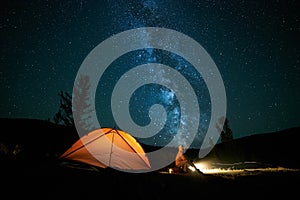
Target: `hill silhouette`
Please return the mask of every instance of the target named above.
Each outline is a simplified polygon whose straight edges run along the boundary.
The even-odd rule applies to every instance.
[[[255,134],[250,136],[247,136],[223,143],[220,143],[214,146],[214,147],[206,157],[202,159],[203,161],[208,160],[215,163],[221,163],[226,164],[242,162],[253,162],[260,163],[265,165],[285,167],[292,168],[300,168],[299,144],[300,134],[300,127],[295,127],[287,129],[276,132]]]
[[[0,136],[0,143],[1,147],[0,156],[1,159],[6,159],[12,156],[16,159],[29,160],[37,160],[42,159],[46,157],[53,157],[59,155],[69,147],[78,137],[75,128],[55,124],[51,122],[44,120],[31,119],[13,118],[2,118],[0,119],[2,130]]]
[[[69,127],[55,124],[49,121],[33,119],[17,119],[1,118],[0,121],[2,125],[2,131],[0,135],[0,160],[10,159],[14,157],[25,162],[37,161],[41,159],[54,158],[60,155],[76,141],[79,137],[74,127]],[[266,133],[262,133],[235,139],[229,142],[216,144],[212,150],[203,160],[209,160],[218,163],[232,163],[249,161],[253,161],[273,165],[285,167],[300,168],[299,152],[298,148],[300,135],[300,126],[276,132]],[[186,155],[193,160],[198,160],[198,155],[199,149],[188,149]],[[162,147],[141,144],[146,152],[154,151]],[[175,155],[178,148],[170,148],[172,153]]]

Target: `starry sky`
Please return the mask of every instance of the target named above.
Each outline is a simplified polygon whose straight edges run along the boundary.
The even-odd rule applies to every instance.
[[[297,13],[300,7],[297,0],[247,1],[242,0],[230,1],[217,0],[209,1],[146,0],[132,1],[90,1],[78,0],[70,1],[48,0],[34,1],[1,1],[1,15],[0,28],[1,51],[0,90],[2,95],[0,105],[0,117],[17,118],[52,119],[59,107],[59,91],[72,92],[76,75],[85,57],[99,44],[111,36],[130,29],[145,27],[161,27],[176,30],[196,40],[208,53],[216,64],[224,82],[227,100],[227,116],[234,138],[259,133],[276,131],[300,125],[300,95],[299,91],[300,75],[300,18]],[[116,126],[110,108],[110,96],[114,86],[123,73],[135,66],[147,63],[160,63],[170,66],[178,71],[190,82],[198,98],[201,112],[199,132],[195,139],[195,147],[203,140],[203,135],[209,124],[211,105],[207,88],[200,74],[183,58],[173,53],[150,48],[131,52],[116,59],[106,71],[98,86],[95,103],[97,115],[104,126]],[[157,145],[165,145],[176,133],[181,120],[180,106],[175,94],[166,87],[155,84],[139,87],[131,98],[130,105],[132,119],[141,126],[149,123],[148,113],[151,105],[158,103],[164,106],[167,112],[167,119],[164,129],[161,133],[149,138],[146,142]],[[159,79],[164,75],[157,75]]]

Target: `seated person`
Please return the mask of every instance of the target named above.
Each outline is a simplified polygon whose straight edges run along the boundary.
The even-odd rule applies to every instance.
[[[175,162],[175,166],[183,170],[183,172],[188,172],[188,161],[184,155],[184,149],[183,145],[180,145],[178,148],[178,152],[176,156]]]

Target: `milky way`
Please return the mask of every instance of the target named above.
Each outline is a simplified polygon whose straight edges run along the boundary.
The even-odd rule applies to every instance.
[[[100,102],[96,106],[101,122],[110,126],[117,126],[117,124],[113,123],[113,116],[107,112],[100,112],[111,108],[106,105],[110,105],[111,97],[110,93],[112,92],[114,86],[121,76],[133,67],[147,63],[160,63],[171,67],[177,70],[188,80],[189,80],[198,98],[200,109],[201,110],[200,117],[201,122],[199,127],[199,131],[196,139],[198,143],[202,140],[207,130],[210,117],[210,101],[208,92],[204,82],[199,73],[194,69],[192,65],[177,55],[177,56],[171,53],[159,50],[151,50],[150,54],[148,49],[129,53],[116,60],[104,74],[100,82],[98,89],[96,102]],[[135,122],[141,126],[144,126],[150,123],[149,114],[149,110],[152,105],[157,104],[163,105],[167,112],[167,120],[164,128],[156,135],[151,138],[145,139],[144,143],[153,143],[157,145],[166,145],[177,133],[178,127],[180,123],[184,125],[186,116],[181,116],[180,109],[180,105],[176,98],[176,94],[170,89],[158,84],[149,84],[139,88],[131,98],[130,106],[131,116]],[[155,82],[158,80],[163,80],[163,82],[174,82],[174,85],[182,83],[176,83],[176,80],[171,80],[165,77],[165,71],[160,71],[150,78]],[[180,143],[185,144],[185,139],[177,142]],[[188,132],[184,136],[189,137]],[[155,70],[150,67],[149,70]]]

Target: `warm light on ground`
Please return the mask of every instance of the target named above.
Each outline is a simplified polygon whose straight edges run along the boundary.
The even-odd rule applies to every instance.
[[[254,168],[241,168],[243,163],[236,163],[230,164],[230,168],[228,164],[227,167],[221,168],[219,168],[213,167],[212,163],[206,162],[199,162],[194,164],[202,173],[207,174],[221,174],[227,175],[225,174],[235,175],[250,174],[252,173],[253,174],[257,172],[271,172],[290,171],[299,171],[299,169],[293,169],[281,167],[274,167],[258,168],[260,167]],[[238,165],[240,167],[239,169],[235,168],[235,165]]]
[[[300,169],[295,169],[280,167],[266,167],[265,168],[266,164],[254,162],[243,162],[226,164],[222,163],[217,163],[206,161],[200,161],[194,163],[188,167],[191,172],[201,171],[204,174],[217,175],[219,176],[230,177],[232,178],[236,176],[242,176],[255,175],[263,173],[280,172],[299,172],[300,170]],[[170,168],[169,167],[168,172],[160,172],[163,173],[167,173],[171,174],[176,173],[173,169],[174,168]]]
[[[187,167],[192,171],[193,171],[193,172],[197,170],[192,166]]]

